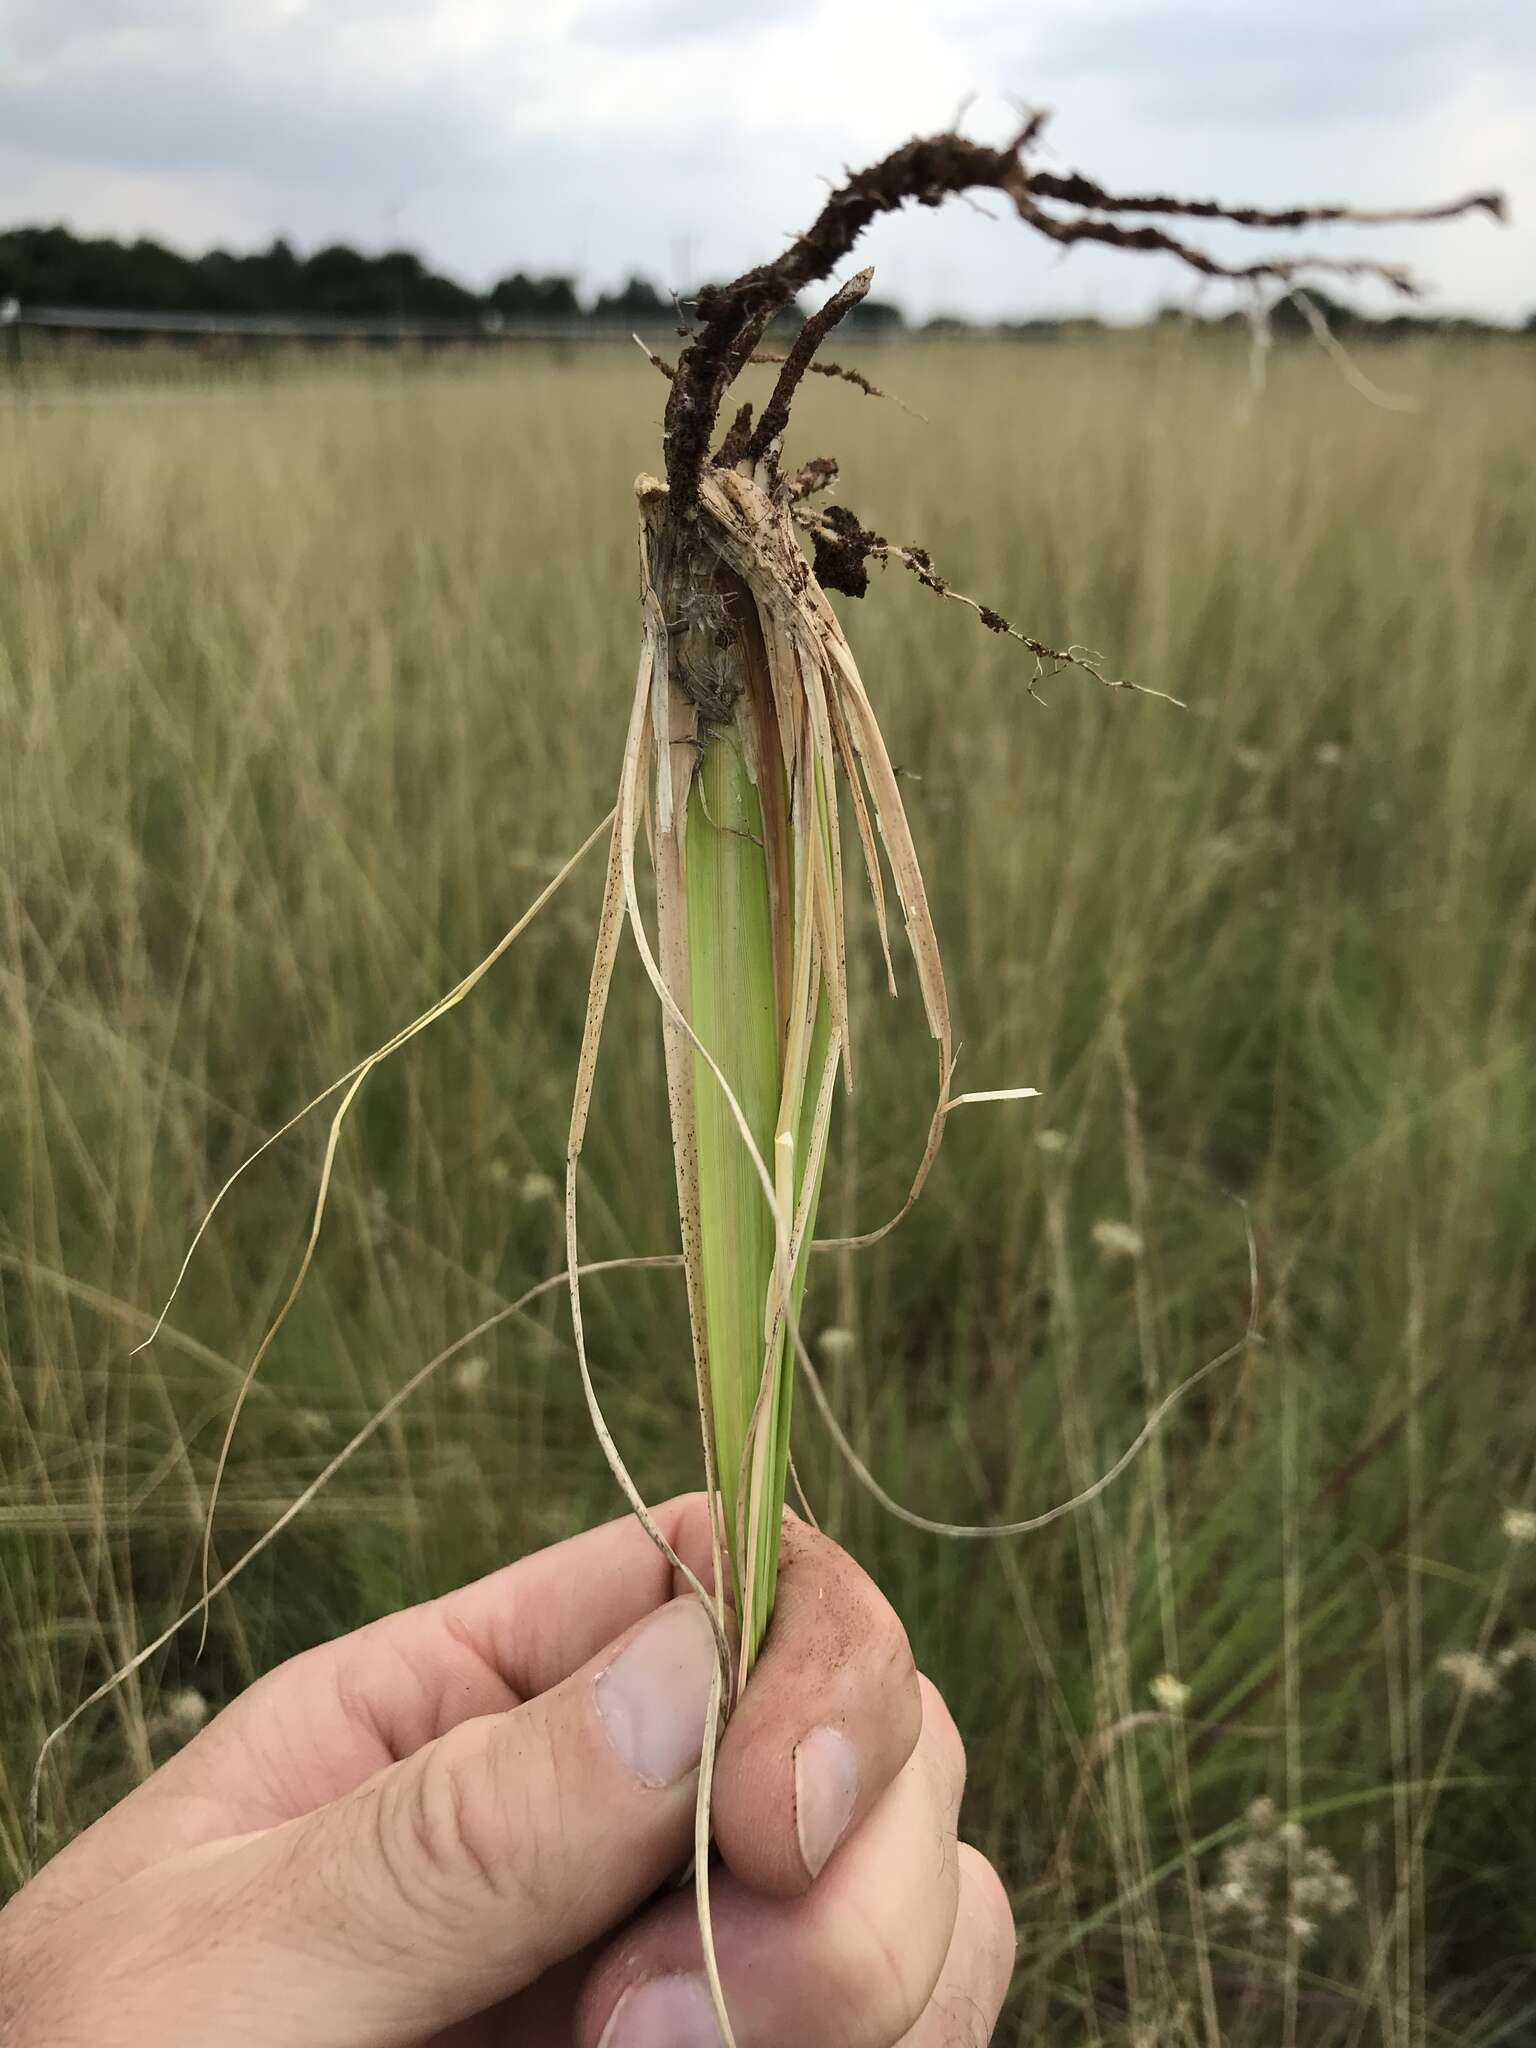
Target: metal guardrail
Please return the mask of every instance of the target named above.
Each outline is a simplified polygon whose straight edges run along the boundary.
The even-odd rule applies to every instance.
[[[462,342],[480,344],[503,342],[628,341],[636,323],[625,319],[550,323],[509,320],[492,312],[470,322],[421,319],[388,320],[296,315],[177,312],[23,304],[12,298],[0,302],[0,327],[68,332],[177,337],[380,342]],[[652,331],[670,332],[665,324]]]

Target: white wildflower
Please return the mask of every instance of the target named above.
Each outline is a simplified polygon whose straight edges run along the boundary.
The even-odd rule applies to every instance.
[[[1505,1537],[1511,1544],[1528,1544],[1536,1541],[1536,1512],[1526,1508],[1512,1507],[1505,1510],[1502,1520],[1502,1530]]]
[[[485,1353],[471,1353],[456,1363],[451,1375],[454,1386],[461,1392],[472,1394],[482,1390],[489,1376],[491,1362]]]
[[[1292,1904],[1304,1912],[1335,1916],[1351,1909],[1357,1900],[1354,1884],[1337,1867],[1327,1850],[1313,1849],[1306,1852],[1302,1870],[1291,1889]]]
[[[1190,1696],[1190,1687],[1170,1672],[1163,1672],[1150,1681],[1149,1692],[1156,1705],[1167,1714],[1177,1716],[1182,1714]]]
[[[857,1347],[856,1334],[850,1329],[834,1326],[821,1331],[817,1341],[819,1350],[826,1358],[833,1359],[850,1355]]]
[[[161,1703],[161,1723],[167,1734],[183,1744],[199,1731],[209,1717],[209,1701],[194,1688],[186,1687],[172,1692],[164,1697]]]
[[[1536,1663],[1536,1630],[1520,1630],[1511,1641],[1498,1652],[1495,1662],[1501,1671],[1507,1671],[1521,1663]]]
[[[1090,1234],[1095,1245],[1106,1259],[1121,1258],[1137,1259],[1143,1251],[1143,1240],[1140,1232],[1126,1222],[1105,1218],[1094,1223]]]
[[[1203,1893],[1206,1910],[1215,1926],[1240,1924],[1257,1950],[1277,1953],[1290,1941],[1306,1947],[1316,1939],[1324,1923],[1353,1911],[1358,1903],[1357,1891],[1328,1850],[1309,1844],[1306,1829],[1296,1821],[1280,1822],[1273,1800],[1263,1796],[1252,1803],[1246,1813],[1247,1836],[1222,1851],[1218,1882]]]
[[[547,1174],[540,1171],[529,1171],[522,1179],[519,1192],[521,1201],[528,1206],[553,1200],[558,1192],[555,1181]]]
[[[1437,1661],[1436,1669],[1457,1684],[1468,1699],[1498,1696],[1501,1689],[1497,1668],[1490,1660],[1474,1650],[1445,1652]]]
[[[1330,770],[1339,766],[1344,758],[1344,750],[1337,742],[1325,741],[1316,746],[1314,758],[1318,766]]]
[[[1041,1152],[1054,1155],[1065,1152],[1069,1142],[1066,1134],[1058,1129],[1046,1128],[1039,1131],[1035,1137],[1035,1144]]]

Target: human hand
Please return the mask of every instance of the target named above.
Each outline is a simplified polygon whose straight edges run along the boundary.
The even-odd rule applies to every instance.
[[[691,1853],[695,1787],[716,1650],[706,1618],[631,1517],[541,1552],[475,1584],[298,1657],[255,1684],[157,1773],[65,1850],[0,1913],[0,2036],[10,2048],[417,2048],[687,2048],[719,2042],[704,1982],[692,1891],[669,1887]],[[788,1517],[775,1620],[758,1667],[720,1742],[714,1789],[713,1929],[739,2048],[970,2048],[989,2040],[1011,1969],[1014,1927],[1003,1887],[982,1856],[956,1842],[964,1753],[939,1693],[916,1675],[902,1627],[870,1579],[826,1538]],[[701,1496],[657,1512],[666,1537],[707,1583],[710,1539]]]

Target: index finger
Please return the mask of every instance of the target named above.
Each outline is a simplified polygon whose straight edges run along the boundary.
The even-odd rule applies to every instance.
[[[560,1683],[645,1616],[686,1588],[635,1518],[627,1514],[421,1605],[396,1613],[297,1656],[256,1682],[146,1782],[58,1855],[28,1889],[29,1911],[71,1907],[173,1854],[229,1835],[279,1825],[327,1804],[466,1720],[507,1711]],[[712,1581],[709,1521],[704,1495],[673,1498],[653,1512],[662,1534],[707,1586]]]

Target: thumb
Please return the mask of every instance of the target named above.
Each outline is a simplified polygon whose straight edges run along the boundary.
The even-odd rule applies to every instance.
[[[497,2004],[622,1920],[680,1864],[691,1841],[695,1784],[716,1661],[715,1636],[698,1601],[674,1600],[557,1688],[510,1712],[464,1723],[329,1806],[273,1829],[208,1846],[145,1871],[56,1928],[62,1955],[32,1981],[65,1980],[70,2029],[61,2037],[38,2020],[37,2040],[103,2038],[164,2048],[216,2039],[226,2048],[391,2048]],[[88,1955],[89,1983],[66,1981]],[[100,2006],[97,2032],[82,2019]]]

